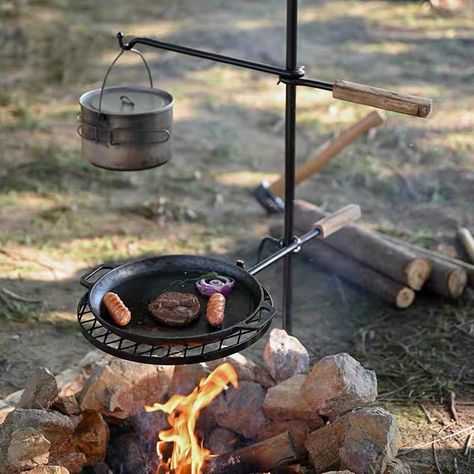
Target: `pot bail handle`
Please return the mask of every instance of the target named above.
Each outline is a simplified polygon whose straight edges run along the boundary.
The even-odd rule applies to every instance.
[[[98,111],[100,116],[102,108],[103,95],[107,80],[110,73],[112,69],[116,63],[120,58],[125,51],[130,51],[138,55],[142,60],[145,66],[147,73],[151,89],[153,86],[153,81],[150,68],[143,54],[136,49],[132,48],[128,50],[122,49],[113,61],[109,67],[106,73],[102,84],[101,89],[99,100],[99,104]],[[129,105],[134,105],[132,101]]]

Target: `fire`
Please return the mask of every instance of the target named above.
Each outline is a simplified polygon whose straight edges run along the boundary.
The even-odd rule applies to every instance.
[[[201,380],[198,386],[188,395],[173,395],[167,403],[163,404],[157,403],[144,409],[149,412],[159,410],[163,411],[169,415],[168,420],[170,428],[159,433],[159,440],[157,444],[157,451],[160,458],[162,453],[166,451],[166,447],[172,443],[172,454],[169,460],[161,461],[159,472],[178,474],[201,474],[204,463],[211,455],[210,451],[204,448],[197,436],[195,430],[197,421],[201,411],[213,401],[230,383],[236,388],[238,384],[237,373],[229,363],[224,363],[216,368],[207,378]]]

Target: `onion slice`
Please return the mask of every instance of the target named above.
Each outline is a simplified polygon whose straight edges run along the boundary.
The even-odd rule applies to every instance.
[[[215,293],[220,293],[227,297],[230,293],[235,284],[235,280],[229,277],[219,275],[208,279],[204,278],[201,279],[196,282],[196,287],[199,292],[200,293],[205,296],[210,296]]]

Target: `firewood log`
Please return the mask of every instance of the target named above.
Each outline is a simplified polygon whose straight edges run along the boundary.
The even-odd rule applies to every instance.
[[[471,266],[466,263],[460,264],[458,260],[408,244],[397,239],[372,231],[366,230],[355,224],[351,224],[329,238],[324,242],[361,261],[368,266],[398,281],[403,282],[416,289],[422,281],[426,281],[426,288],[447,298],[459,298],[466,287],[468,275],[466,267]],[[311,220],[324,217],[326,213],[314,205],[301,201],[297,201],[295,207],[295,220],[297,228],[302,222],[304,231]],[[427,273],[420,261],[431,261],[431,270]],[[405,276],[400,278],[400,269]],[[411,255],[411,263],[406,259]],[[474,271],[472,271],[472,277],[474,282]]]
[[[415,298],[415,292],[410,288],[366,266],[357,260],[336,250],[332,247],[320,241],[313,241],[305,244],[302,248],[301,252],[303,256],[319,265],[329,271],[335,273],[358,286],[363,288],[384,300],[402,309],[409,307],[413,302]],[[278,224],[270,229],[273,236],[277,237],[281,236],[282,225]],[[297,232],[304,233],[304,229],[297,229]]]
[[[437,252],[431,251],[413,244],[408,243],[387,235],[383,235],[383,238],[396,245],[407,248],[420,255],[430,259],[433,264],[432,272],[426,286],[426,288],[447,298],[457,298],[461,296],[465,289],[469,278],[471,286],[474,286],[474,266],[462,261]]]
[[[258,473],[271,471],[271,470],[283,465],[295,462],[297,459],[294,442],[290,433],[286,432],[266,440],[240,449],[233,452],[216,456],[206,461],[203,471],[204,474],[246,474],[254,472]]]
[[[461,228],[457,230],[457,235],[462,244],[464,249],[468,256],[471,262],[474,262],[474,238],[470,231],[466,228]]]
[[[352,224],[339,231],[325,240],[326,244],[343,253],[359,261],[365,265],[415,290],[420,290],[428,279],[430,275],[432,265],[429,259],[421,257],[409,250],[386,241],[378,234],[365,229],[359,226]],[[305,231],[310,229],[314,223],[328,214],[316,206],[304,201],[296,201],[295,206],[295,226]]]

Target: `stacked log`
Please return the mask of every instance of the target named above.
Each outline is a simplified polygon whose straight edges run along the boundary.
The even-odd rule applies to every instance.
[[[313,241],[304,245],[301,252],[307,259],[318,264],[326,270],[332,272],[357,285],[369,291],[385,301],[401,309],[409,307],[413,302],[415,298],[415,292],[411,288],[388,277],[374,270],[363,263],[343,253],[338,251],[321,241]],[[272,235],[276,236],[280,236],[282,227],[279,225],[271,228]],[[302,233],[305,231],[297,226],[297,232]]]
[[[323,241],[313,241],[303,247],[302,254],[326,269],[365,289],[401,309],[409,307],[414,301],[416,292],[424,288],[446,298],[454,299],[460,297],[468,285],[474,288],[474,265],[423,248],[374,231],[370,231],[356,224],[351,224]],[[302,234],[313,228],[314,223],[327,216],[326,212],[314,205],[303,201],[296,201],[294,220],[297,233]],[[281,235],[281,226],[273,226],[271,230],[274,236]]]
[[[357,225],[353,224],[347,226],[323,241],[340,253],[341,252],[365,264],[371,268],[387,276],[393,280],[402,283],[416,291],[421,289],[430,275],[432,266],[429,260],[418,256],[410,250],[388,242],[379,234],[367,230]],[[310,229],[315,222],[327,216],[327,213],[316,206],[303,201],[298,201],[295,205],[295,224],[300,229]]]

